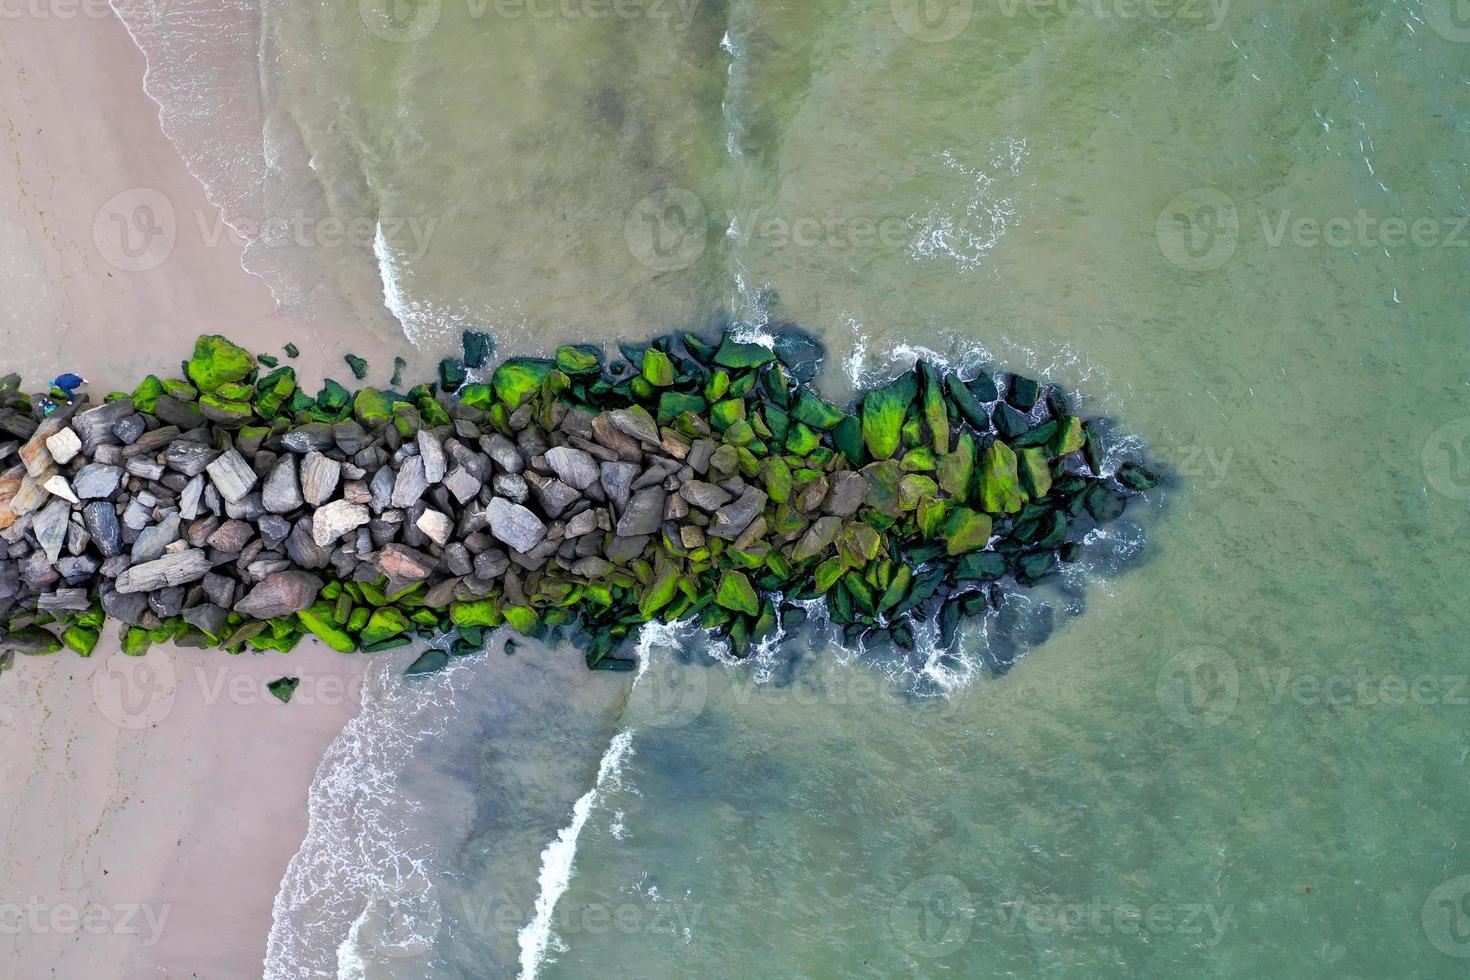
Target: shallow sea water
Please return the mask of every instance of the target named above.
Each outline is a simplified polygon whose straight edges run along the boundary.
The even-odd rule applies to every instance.
[[[798,637],[757,667],[707,667],[703,638],[673,630],[646,637],[646,668],[630,691],[524,685],[584,707],[552,725],[490,658],[464,663],[432,693],[380,678],[384,700],[455,694],[401,753],[393,787],[418,803],[383,811],[423,852],[422,878],[363,872],[384,894],[307,922],[288,875],[272,941],[273,976],[413,977],[1462,976],[1470,959],[1470,857],[1460,846],[1470,794],[1465,522],[1470,493],[1469,316],[1470,25],[1449,0],[1026,3],[1021,0],[566,3],[309,3],[268,1],[238,47],[260,76],[257,167],[195,157],[200,174],[237,217],[367,218],[376,234],[353,247],[259,246],[250,257],[289,309],[353,321],[447,354],[467,324],[490,330],[505,351],[544,351],[565,340],[636,339],[717,315],[800,322],[829,347],[822,385],[834,398],[922,352],[1038,373],[1078,391],[1174,472],[1173,487],[1116,539],[1096,542],[1088,579],[1059,601],[1053,630],[1003,677],[982,668],[1000,625],[992,621],[940,675],[886,673],[820,635]],[[179,6],[140,41],[153,55],[207,42]],[[228,102],[204,85],[178,104]],[[506,778],[512,760],[547,782]],[[190,153],[189,119],[169,132]]]

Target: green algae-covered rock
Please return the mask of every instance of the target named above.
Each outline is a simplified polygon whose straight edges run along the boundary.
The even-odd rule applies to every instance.
[[[927,362],[919,362],[918,369],[922,384],[921,403],[924,426],[931,447],[938,453],[947,453],[950,445],[949,410],[944,395],[943,383],[937,370]]]
[[[868,483],[866,504],[881,513],[893,517],[902,516],[899,494],[900,483],[904,475],[897,461],[888,460],[867,465],[860,471]]]
[[[992,514],[1006,514],[1018,512],[1024,503],[1024,496],[1020,485],[1017,455],[1005,442],[996,441],[982,453],[979,477],[979,494],[981,509]]]
[[[959,581],[993,581],[1004,577],[1006,566],[1004,556],[994,552],[973,552],[960,559],[955,568],[954,577]]]
[[[869,392],[862,401],[862,434],[868,453],[876,460],[886,460],[892,457],[899,448],[905,418],[917,394],[916,374],[910,372],[884,386]]]
[[[866,461],[862,434],[861,421],[857,415],[847,416],[832,429],[833,444],[853,466],[861,466]]]
[[[265,354],[257,354],[256,357],[257,362],[269,368],[276,368],[279,364],[279,359],[273,355]]]
[[[961,507],[955,509],[946,519],[944,527],[944,537],[947,554],[954,556],[982,549],[988,544],[992,530],[992,521],[990,516],[972,510],[968,508]]]
[[[831,429],[846,418],[846,414],[825,402],[808,388],[803,387],[791,412],[791,417],[813,428],[821,430]]]
[[[1025,489],[1032,500],[1039,500],[1050,492],[1052,485],[1052,478],[1046,450],[1035,447],[1021,449],[1018,459],[1018,469]]]
[[[759,615],[760,605],[757,593],[744,573],[736,570],[727,570],[721,578],[715,598],[716,603],[723,608],[753,616]]]
[[[300,679],[296,677],[282,677],[267,684],[267,691],[283,703],[289,703],[300,683]]]
[[[601,349],[590,345],[561,346],[554,355],[557,368],[570,376],[596,375],[601,372],[603,364],[603,355]]]
[[[1074,416],[1067,416],[1058,421],[1056,430],[1051,443],[1049,452],[1053,458],[1067,455],[1083,448],[1086,441],[1086,437],[1082,420]]]
[[[366,623],[361,629],[360,640],[363,646],[371,646],[400,635],[409,629],[411,625],[407,616],[394,607],[384,607],[372,610]]]
[[[353,417],[361,424],[370,430],[382,428],[392,420],[392,401],[379,390],[372,388],[365,388],[358,391],[353,398]]]
[[[254,404],[256,413],[266,419],[273,418],[296,390],[296,382],[293,368],[281,366],[258,380],[255,386]]]
[[[658,421],[663,422],[668,422],[687,412],[699,414],[705,411],[708,405],[705,399],[698,395],[667,391],[661,394],[658,407]]]
[[[790,497],[792,490],[792,478],[790,467],[782,457],[771,457],[762,462],[761,477],[766,493],[771,502],[778,504],[785,503]]]
[[[185,381],[177,379],[166,379],[162,382],[163,392],[178,400],[191,402],[197,399],[199,392],[194,386]]]
[[[248,422],[254,414],[251,404],[247,401],[231,401],[224,399],[213,393],[208,393],[200,396],[199,405],[204,418],[225,428],[238,428]]]
[[[901,509],[907,511],[916,509],[921,498],[937,496],[939,488],[933,479],[920,474],[909,474],[901,478],[899,485],[899,505]]]
[[[322,388],[315,399],[317,405],[323,410],[330,413],[336,413],[341,411],[355,398],[341,383],[329,378],[324,381]]]
[[[655,348],[650,348],[644,351],[642,363],[642,378],[655,387],[668,387],[674,383],[676,375],[673,363],[667,354]]]
[[[501,363],[493,374],[490,383],[498,400],[512,411],[539,393],[541,386],[554,366],[550,360],[531,358],[511,358]]]
[[[746,419],[746,405],[743,399],[731,398],[716,403],[710,407],[710,422],[718,431],[728,428],[737,422]]]
[[[293,343],[288,343],[283,346],[283,351],[287,354],[288,358],[294,359],[299,357],[300,352],[298,347]]]
[[[1132,460],[1121,464],[1116,474],[1116,478],[1121,485],[1131,490],[1138,491],[1146,491],[1159,485],[1160,477],[1152,471]]]
[[[242,381],[255,368],[255,359],[249,352],[219,335],[204,335],[196,340],[193,356],[187,363],[188,377],[201,392],[212,392],[224,383]]]
[[[329,647],[339,652],[350,653],[357,649],[357,644],[350,635],[338,625],[333,614],[334,610],[331,604],[319,602],[311,607],[297,612],[296,616],[304,627]]]
[[[949,496],[957,499],[962,502],[968,502],[973,478],[975,455],[975,440],[969,432],[962,432],[955,441],[954,450],[938,458],[937,466],[937,477],[940,488]]]
[[[743,343],[735,341],[730,333],[726,333],[719,348],[713,358],[714,363],[727,368],[738,369],[759,367],[774,360],[776,356],[771,349],[755,343]]]
[[[162,382],[156,375],[147,375],[135,389],[131,396],[136,411],[141,412],[152,413],[156,410],[158,398],[163,392]]]
[[[97,629],[87,628],[79,625],[70,627],[62,633],[62,642],[69,648],[81,656],[86,657],[90,656],[98,641],[99,633]]]
[[[361,380],[365,378],[368,371],[369,365],[367,361],[359,356],[350,353],[345,355],[344,359],[355,378]]]

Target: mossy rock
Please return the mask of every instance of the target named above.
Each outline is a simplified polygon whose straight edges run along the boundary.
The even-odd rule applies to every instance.
[[[1050,454],[1053,458],[1067,455],[1083,448],[1086,441],[1086,436],[1082,420],[1074,416],[1068,416],[1059,420],[1050,448]]]
[[[214,393],[201,395],[199,403],[203,416],[210,421],[224,428],[238,428],[249,422],[255,414],[249,401],[233,401],[227,400]]]
[[[353,394],[337,381],[329,378],[324,381],[323,386],[316,398],[316,404],[322,409],[330,413],[337,413],[342,411],[354,398]]]
[[[603,354],[600,348],[589,345],[577,345],[559,347],[554,358],[557,368],[570,376],[584,376],[600,374],[603,366]]]
[[[992,530],[992,520],[990,516],[964,507],[955,509],[946,519],[944,527],[944,537],[947,554],[954,556],[982,549],[988,544]]]
[[[862,401],[862,434],[868,454],[875,460],[888,460],[895,454],[900,446],[905,418],[917,395],[916,374],[909,372],[888,384],[869,392]]]
[[[459,358],[443,358],[439,364],[438,370],[441,386],[445,392],[454,392],[463,384],[467,377],[465,365]]]
[[[1052,479],[1047,451],[1041,448],[1029,447],[1021,450],[1018,459],[1018,468],[1025,490],[1034,501],[1044,497],[1051,491]]]
[[[948,495],[962,502],[968,502],[973,479],[975,456],[975,440],[969,432],[962,432],[956,440],[953,451],[941,456],[937,463],[937,477],[940,488]]]
[[[154,375],[148,375],[140,382],[131,395],[135,410],[139,412],[153,413],[156,409],[158,397],[163,393],[163,387],[161,379]]]
[[[713,359],[714,364],[733,369],[745,369],[759,367],[776,359],[774,352],[760,344],[737,342],[728,331],[723,338],[722,342]]]
[[[542,384],[555,365],[552,361],[532,358],[511,358],[499,365],[493,374],[490,383],[498,400],[510,410],[514,410],[539,393]]]
[[[365,625],[361,629],[359,640],[364,647],[374,645],[402,634],[410,628],[411,624],[407,616],[394,607],[384,607],[371,610]],[[362,611],[367,612],[365,606]]]
[[[996,441],[982,453],[979,477],[979,501],[982,509],[991,514],[1007,514],[1019,512],[1025,501],[1018,472],[1018,459],[1014,451],[1002,441]]]
[[[368,372],[369,365],[367,361],[359,356],[350,353],[345,355],[344,359],[355,379],[360,380],[364,380]]]
[[[988,430],[990,424],[989,415],[984,405],[955,373],[951,372],[945,375],[944,381],[949,401],[964,420],[981,432]]]
[[[825,430],[831,429],[848,417],[845,413],[830,405],[809,389],[803,387],[791,412],[791,417],[806,424],[814,429]]]
[[[249,352],[219,335],[203,335],[196,340],[193,356],[187,363],[188,377],[201,392],[213,392],[225,383],[241,381],[255,368],[255,358]]]
[[[753,616],[759,615],[760,605],[757,594],[745,573],[735,570],[727,570],[722,577],[716,593],[715,602],[723,608]]]
[[[392,419],[392,402],[383,392],[370,387],[359,390],[353,398],[353,417],[367,429],[379,429],[387,425]]]
[[[743,421],[746,416],[746,404],[742,399],[730,398],[716,403],[710,407],[710,422],[718,430],[724,430],[739,421]]]
[[[921,382],[921,405],[923,421],[929,444],[937,454],[947,453],[950,446],[949,410],[945,399],[942,379],[936,369],[927,362],[919,362],[918,369]]]
[[[357,645],[353,638],[337,624],[332,605],[324,603],[318,603],[308,609],[297,611],[296,616],[304,627],[329,647],[339,652],[350,653],[357,649]]]
[[[195,401],[199,395],[199,390],[187,382],[179,379],[165,379],[162,383],[163,393],[181,401],[190,402]]]
[[[81,656],[86,657],[90,656],[98,641],[99,630],[78,625],[69,627],[62,633],[61,640],[69,648]]]
[[[289,703],[300,683],[300,678],[294,677],[283,677],[270,682],[266,685],[268,692],[283,703]]]
[[[471,368],[479,368],[484,366],[492,356],[495,346],[493,340],[483,332],[470,330],[462,332],[462,347],[464,363]]]
[[[644,351],[642,363],[642,378],[655,387],[668,387],[674,383],[676,374],[673,363],[667,354],[655,348],[650,348]]]
[[[433,674],[443,670],[448,664],[449,656],[447,652],[436,649],[426,651],[405,669],[405,675],[414,676]]]
[[[708,404],[704,398],[698,395],[667,391],[660,395],[658,407],[658,421],[663,422],[668,422],[687,412],[701,414],[707,409]]]
[[[860,418],[855,415],[845,416],[832,430],[833,444],[853,466],[862,466],[866,461]]]

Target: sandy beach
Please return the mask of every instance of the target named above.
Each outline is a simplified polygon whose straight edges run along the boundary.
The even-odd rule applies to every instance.
[[[157,648],[142,660],[119,656],[116,625],[110,624],[93,657],[22,658],[0,681],[0,723],[12,742],[1,763],[0,974],[7,977],[259,977],[275,890],[306,830],[306,793],[322,752],[357,709],[362,663],[304,641],[292,655],[240,656]],[[33,389],[63,369],[88,376],[96,396],[180,361],[199,332],[218,332],[265,352],[294,340],[304,353],[297,365],[305,385],[316,385],[325,371],[345,376],[340,356],[350,349],[383,366],[392,356],[349,329],[305,333],[278,316],[266,284],[240,269],[240,249],[160,128],[157,106],[143,93],[143,57],[104,3],[31,11],[7,22],[0,39],[0,180],[9,192],[0,202],[0,264],[10,293],[0,316],[6,370],[18,371]],[[264,688],[283,674],[303,678],[293,703],[282,706]]]

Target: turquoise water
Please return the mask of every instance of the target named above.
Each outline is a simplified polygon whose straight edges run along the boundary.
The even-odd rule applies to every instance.
[[[464,324],[490,329],[505,350],[545,350],[565,339],[607,341],[705,321],[714,312],[795,320],[819,333],[830,350],[823,385],[835,397],[929,349],[951,360],[1037,372],[1085,394],[1087,411],[1113,417],[1177,474],[1173,490],[1095,552],[1044,640],[1002,678],[980,667],[1006,622],[966,639],[963,662],[940,678],[885,674],[819,636],[795,640],[796,666],[696,668],[698,637],[649,637],[647,670],[630,692],[564,688],[586,710],[553,732],[528,698],[500,698],[463,665],[454,722],[407,728],[401,782],[423,867],[388,928],[363,928],[343,951],[356,906],[306,926],[288,906],[278,919],[272,955],[295,949],[310,976],[424,976],[1462,976],[1470,959],[1470,859],[1460,845],[1470,793],[1465,517],[1470,498],[1467,315],[1470,23],[1450,1],[1296,3],[760,2],[636,5],[478,5],[448,0],[384,9],[364,4],[267,3],[258,27],[265,193],[232,197],[226,172],[204,173],[239,208],[387,218],[375,247],[256,250],[283,301],[448,352]],[[505,777],[541,759],[558,764],[550,787]]]

